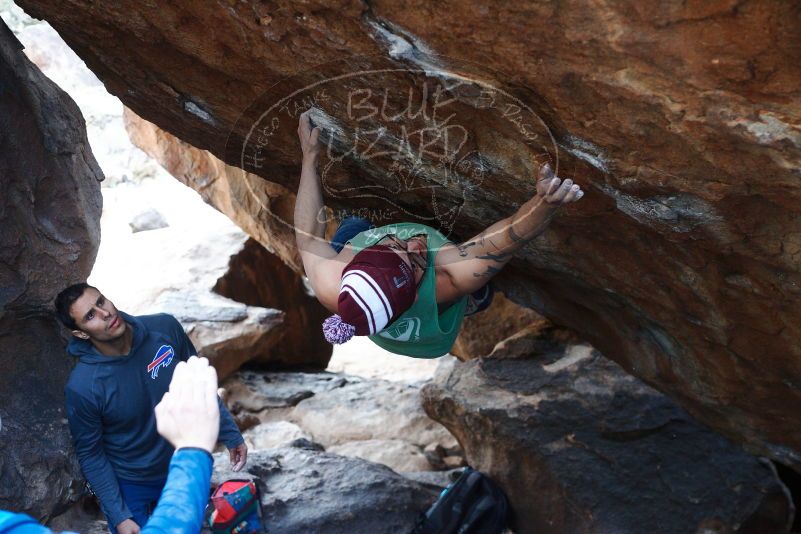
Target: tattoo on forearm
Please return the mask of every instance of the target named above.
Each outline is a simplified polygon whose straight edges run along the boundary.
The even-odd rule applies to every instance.
[[[540,233],[538,231],[533,232],[530,236],[525,238],[520,236],[516,233],[511,225],[510,225],[507,232],[509,237],[514,243],[522,246],[532,241]]]
[[[496,254],[488,253],[481,256],[477,256],[478,260],[479,259],[491,260],[500,263],[505,263],[512,255],[512,253],[502,253]]]
[[[460,257],[466,257],[468,254],[467,250],[468,248],[476,245],[477,244],[474,240],[472,242],[456,246],[459,252]]]
[[[488,266],[486,271],[482,273],[473,273],[474,278],[475,277],[489,277],[494,275],[498,273],[501,269],[490,266]]]
[[[524,238],[523,238],[516,234],[514,230],[512,225],[510,224],[508,227],[508,235],[511,240],[516,243],[518,243],[525,242]]]

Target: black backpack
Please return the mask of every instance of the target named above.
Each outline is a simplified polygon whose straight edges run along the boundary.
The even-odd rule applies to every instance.
[[[435,503],[419,519],[412,534],[501,534],[506,527],[508,511],[508,503],[505,495],[488,477],[467,466],[457,480],[444,489]]]

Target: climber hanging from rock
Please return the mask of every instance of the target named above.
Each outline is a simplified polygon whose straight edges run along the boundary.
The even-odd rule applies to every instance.
[[[546,164],[540,168],[535,195],[521,206],[515,214],[493,224],[478,235],[460,244],[450,242],[436,229],[417,223],[399,223],[375,228],[365,219],[353,217],[343,220],[330,243],[324,239],[325,223],[318,215],[324,208],[320,179],[317,168],[321,146],[319,142],[320,129],[312,126],[308,111],[300,116],[298,131],[303,156],[301,174],[294,214],[295,234],[306,274],[319,301],[335,314],[324,321],[323,330],[326,340],[336,344],[343,343],[355,335],[365,335],[378,345],[391,352],[414,357],[431,358],[448,354],[457,336],[464,316],[484,310],[493,297],[489,280],[501,270],[517,251],[543,231],[559,206],[580,200],[585,193],[569,179],[561,181]]]

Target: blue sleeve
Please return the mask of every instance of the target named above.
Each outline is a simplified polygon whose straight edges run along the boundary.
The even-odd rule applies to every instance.
[[[110,522],[114,526],[133,516],[122,498],[116,476],[105,454],[102,444],[102,423],[100,415],[92,402],[68,388],[66,392],[66,404],[68,421],[76,453],[84,475],[92,490],[98,498],[102,510]]]
[[[51,530],[41,525],[28,515],[15,513],[0,510],[0,533],[7,534],[52,534]]]
[[[183,448],[176,451],[171,459],[167,481],[154,512],[142,530],[141,534],[171,533],[178,532],[200,532],[203,520],[205,508],[208,501],[213,461],[211,455],[205,450],[193,448]]]
[[[232,416],[223,403],[221,399],[218,398],[218,402],[220,410],[220,420],[218,441],[222,442],[228,449],[234,448],[244,442],[244,440]]]

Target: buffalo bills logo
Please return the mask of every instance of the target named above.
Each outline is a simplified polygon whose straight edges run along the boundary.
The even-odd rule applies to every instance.
[[[161,367],[168,367],[173,359],[174,351],[172,347],[168,345],[162,345],[158,350],[154,358],[147,367],[147,371],[151,374],[151,379],[156,379],[158,375],[158,372]]]

